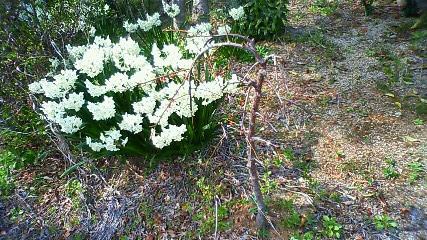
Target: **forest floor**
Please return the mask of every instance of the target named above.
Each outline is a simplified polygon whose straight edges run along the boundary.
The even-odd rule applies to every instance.
[[[379,6],[372,16],[365,17],[360,5],[346,2],[338,6],[315,7],[298,3],[290,3],[290,24],[292,28],[279,43],[260,43],[281,58],[276,66],[271,64],[260,113],[261,124],[258,128],[258,158],[263,192],[269,209],[268,216],[271,227],[269,233],[257,233],[254,224],[254,205],[251,199],[245,156],[245,140],[238,123],[244,95],[229,99],[229,122],[222,127],[222,134],[207,148],[190,157],[156,165],[150,169],[139,164],[137,159],[108,159],[95,163],[88,162],[64,177],[59,177],[68,166],[61,160],[52,157],[18,172],[15,192],[9,198],[0,200],[0,239],[216,239],[254,239],[258,236],[273,239],[328,239],[328,234],[340,232],[340,239],[427,239],[427,118],[427,30],[408,31],[415,19],[401,18],[398,9],[391,4]],[[235,70],[243,73],[251,66],[241,65]]]

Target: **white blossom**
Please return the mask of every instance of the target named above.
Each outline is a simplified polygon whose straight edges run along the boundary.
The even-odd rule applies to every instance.
[[[99,86],[94,84],[88,80],[86,80],[85,83],[86,88],[88,92],[92,97],[96,97],[100,96],[104,94],[108,91],[108,88],[104,85]]]
[[[112,47],[111,52],[112,56],[111,57],[115,65],[119,70],[124,71],[128,71],[138,65],[137,59],[136,59],[139,54],[140,50],[138,43],[133,40],[129,37],[127,38],[120,38],[119,43],[116,44]]]
[[[213,81],[203,82],[198,85],[194,94],[194,97],[198,98],[203,99],[202,105],[207,105],[217,100],[222,98],[223,94],[224,84],[223,86],[222,78],[218,77]]]
[[[138,114],[144,114],[148,116],[153,114],[153,112],[156,106],[156,100],[153,98],[149,96],[148,97],[144,97],[140,100],[142,101],[132,103],[133,111]]]
[[[43,102],[41,105],[41,109],[47,118],[52,121],[55,122],[56,122],[63,117],[62,116],[65,114],[65,109],[63,105],[59,103],[52,101],[46,101],[48,102]]]
[[[229,13],[230,15],[233,19],[233,20],[237,21],[241,19],[245,16],[245,14],[243,6],[238,7],[240,8],[234,8],[230,9]]]
[[[225,25],[223,26],[219,26],[217,30],[217,33],[220,35],[226,35],[230,34],[231,30],[231,27],[229,25]]]
[[[77,72],[76,70],[61,70],[61,73],[53,77],[55,80],[55,84],[59,89],[65,93],[74,87],[74,85],[77,79],[78,79]]]
[[[92,138],[90,137],[86,137],[86,143],[93,151],[97,152],[101,151],[104,147],[104,144],[100,143],[101,142],[96,142],[92,141]]]
[[[232,74],[232,75],[231,79],[226,82],[226,85],[224,89],[224,93],[226,93],[233,94],[238,92],[239,86],[241,84],[241,80],[239,78],[236,74]]]
[[[95,120],[105,120],[114,117],[116,111],[115,108],[115,103],[112,97],[110,97],[104,96],[104,98],[103,102],[96,103],[88,102],[87,106],[88,110],[92,113],[94,121]]]
[[[164,148],[164,147],[169,145],[174,141],[178,142],[182,140],[183,138],[182,134],[183,135],[186,131],[186,126],[184,125],[179,126],[173,125],[169,125],[162,128],[162,131],[158,136],[153,128],[151,131],[151,140],[154,146],[160,149]]]
[[[86,47],[88,46],[72,46],[68,44],[67,46],[66,44],[66,48],[69,55],[72,59],[78,59],[82,57],[86,50]]]
[[[147,14],[146,16],[146,20],[137,19],[139,20],[137,22],[139,26],[145,32],[150,30],[154,27],[157,27],[161,25],[160,16],[160,14],[159,13],[155,13],[151,16]]]
[[[82,123],[82,119],[78,117],[74,116],[66,116],[68,117],[61,118],[57,120],[57,122],[61,127],[61,131],[65,133],[72,134],[76,132],[81,129]]]
[[[119,149],[117,146],[119,142],[123,147],[127,142],[128,138],[127,138],[120,140],[122,136],[119,130],[117,130],[113,128],[113,129],[104,132],[100,134],[100,138],[98,142],[93,141],[91,137],[86,137],[86,143],[93,151],[98,152],[102,150],[104,148],[109,151],[118,151]]]
[[[152,115],[148,115],[148,116],[150,123],[155,124],[156,124],[163,127],[168,125],[169,124],[168,121],[169,118],[174,112],[169,101],[165,99],[155,111]]]
[[[148,91],[155,87],[156,83],[155,80],[156,76],[151,66],[145,70],[141,70],[136,72],[130,77],[129,82],[130,87],[134,87],[139,86],[141,90]]]
[[[93,43],[93,45],[96,45],[100,47],[104,48],[104,53],[105,55],[106,53],[106,57],[110,55],[107,54],[108,53],[108,49],[112,47],[112,43],[109,37],[103,38],[99,36],[95,36]]]
[[[74,67],[87,75],[92,78],[96,77],[99,73],[101,73],[104,67],[104,64],[105,56],[103,48],[98,46],[99,45],[91,45],[85,52],[82,56],[82,57],[77,59],[74,64]]]
[[[41,83],[37,81],[35,82],[34,82],[30,84],[29,85],[29,89],[31,93],[35,94],[39,94],[43,93],[43,89]]]
[[[138,30],[139,24],[134,24],[130,23],[127,21],[125,21],[123,25],[123,26],[127,32],[132,33]]]
[[[77,75],[75,70],[62,70],[60,74],[53,76],[54,81],[48,81],[44,78],[37,83],[33,83],[30,87],[33,92],[38,93],[43,93],[47,97],[52,99],[64,97],[69,90],[73,88],[75,83],[77,79]]]
[[[55,70],[59,67],[60,63],[60,61],[56,58],[50,58],[49,61],[51,63],[51,67],[54,71]]]
[[[121,136],[120,130],[112,129],[108,131],[106,131],[100,135],[100,140],[104,143],[104,147],[105,147],[107,151],[118,151],[119,149],[118,147],[117,149],[116,141],[120,141],[119,140]]]
[[[211,38],[210,33],[211,28],[212,28],[211,24],[207,23],[201,23],[197,25],[192,27],[191,27],[188,31],[185,48],[191,53],[196,54],[200,52],[206,45],[207,41]]]
[[[125,131],[129,134],[151,133],[150,138],[154,146],[158,148],[163,148],[175,141],[181,141],[186,131],[186,125],[177,126],[171,125],[175,118],[187,119],[195,116],[198,109],[222,98],[224,94],[237,92],[240,83],[237,75],[233,74],[229,80],[219,76],[211,81],[203,82],[197,85],[194,81],[187,80],[188,71],[183,71],[191,68],[194,56],[207,46],[207,42],[210,38],[211,24],[203,23],[190,28],[185,44],[174,42],[163,44],[161,49],[153,42],[143,47],[144,51],[152,45],[151,56],[146,57],[137,42],[128,37],[120,38],[118,42],[112,43],[109,37],[104,37],[95,36],[92,43],[82,46],[73,47],[67,46],[69,57],[64,63],[71,69],[64,69],[58,75],[51,74],[37,82],[31,83],[28,87],[32,93],[42,94],[49,100],[42,103],[41,108],[47,119],[60,125],[62,131],[69,134],[80,132],[86,136],[83,114],[82,107],[86,107],[93,117],[88,123],[91,124],[91,120],[98,121],[112,119],[104,123],[113,124],[117,127],[100,133],[97,139],[86,137],[86,143],[94,151],[118,151],[121,146],[125,146],[129,138],[123,138],[120,131]],[[146,20],[140,20],[132,26],[147,31],[161,24],[158,14],[148,15]],[[131,99],[138,97],[139,101],[133,102],[115,102],[129,93]],[[230,32],[230,27],[226,25],[218,28],[218,34]],[[116,112],[116,104],[122,109],[131,108],[129,112]],[[151,124],[143,125],[145,119]],[[171,13],[175,5],[169,7]],[[73,111],[74,116],[68,115]]]
[[[173,44],[164,45],[162,50],[160,50],[157,46],[157,44],[153,44],[152,53],[154,62],[154,66],[161,69],[166,67],[170,67],[174,70],[176,70],[182,66],[180,63],[183,57],[183,55],[181,52],[179,47]],[[162,55],[162,52],[164,56],[160,56]]]
[[[95,26],[94,28],[92,25],[89,31],[89,36],[94,37],[96,32]]]
[[[180,14],[180,10],[178,5],[174,3],[168,4],[164,1],[163,2],[163,7],[164,11],[169,17],[173,18]]]
[[[128,85],[129,80],[128,76],[125,74],[118,72],[117,72],[108,79],[107,79],[105,84],[108,91],[117,92],[121,93],[127,91],[125,90],[128,90],[129,83]]]
[[[121,122],[119,124],[119,128],[122,130],[126,130],[133,133],[138,133],[142,131],[142,124],[143,118],[141,115],[137,114],[130,114],[126,113],[121,117],[123,118]]]
[[[77,111],[79,111],[85,102],[84,98],[84,94],[81,92],[79,93],[70,93],[66,99],[65,97],[61,103],[65,109],[69,109]]]

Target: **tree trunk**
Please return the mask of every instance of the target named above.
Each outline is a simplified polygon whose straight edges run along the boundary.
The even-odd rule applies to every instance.
[[[196,23],[205,22],[209,22],[209,7],[208,0],[193,0],[192,17],[193,22]]]
[[[263,198],[259,181],[259,177],[258,172],[256,167],[255,152],[255,144],[253,138],[255,134],[256,115],[259,109],[259,106],[262,95],[262,87],[265,80],[266,74],[265,63],[262,63],[258,73],[258,78],[256,83],[254,87],[255,95],[250,116],[247,136],[248,148],[247,152],[248,156],[248,164],[250,175],[250,179],[252,186],[255,199],[257,205],[258,211],[256,218],[256,222],[259,229],[266,229],[267,225],[266,216],[266,206]]]

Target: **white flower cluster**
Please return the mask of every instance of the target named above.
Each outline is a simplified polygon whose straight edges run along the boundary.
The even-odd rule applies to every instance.
[[[104,100],[102,102],[92,103],[94,102],[89,102],[88,101],[87,108],[93,115],[93,119],[96,120],[104,120],[108,119],[113,118],[116,112],[115,105],[115,103],[112,97],[110,97],[104,96]]]
[[[154,66],[155,66],[157,71],[162,72],[167,68],[171,67],[170,68],[175,71],[179,69],[189,69],[192,63],[192,59],[184,59],[182,52],[179,47],[173,44],[164,45],[161,51],[157,46],[157,44],[153,44],[152,52],[151,53],[153,57],[154,62]]]
[[[163,2],[163,9],[166,14],[170,17],[173,18],[180,14],[180,10],[178,5],[174,3],[168,4],[164,1]]]
[[[154,27],[157,27],[161,25],[160,15],[159,13],[155,13],[152,15],[147,14],[146,16],[146,20],[139,19],[138,18],[137,23],[130,23],[127,21],[124,22],[123,26],[127,32],[132,33],[138,30],[138,29],[142,29],[145,33],[146,32],[150,30]]]
[[[48,120],[60,125],[61,131],[71,134],[81,131],[85,135],[92,136],[86,138],[86,143],[92,150],[97,152],[104,149],[108,151],[117,151],[126,145],[128,139],[121,136],[147,134],[154,146],[160,149],[182,140],[187,130],[187,125],[172,124],[171,118],[192,118],[200,108],[220,99],[227,93],[233,93],[237,88],[239,81],[235,74],[230,80],[219,76],[212,81],[196,83],[185,79],[193,63],[193,57],[203,49],[210,38],[211,24],[204,23],[193,27],[188,32],[188,38],[180,44],[164,44],[160,49],[155,42],[143,48],[151,50],[149,58],[144,56],[138,43],[129,37],[120,39],[114,44],[109,38],[95,37],[92,43],[82,46],[66,46],[70,57],[67,65],[70,69],[62,70],[59,74],[48,77],[29,85],[30,92],[42,94],[50,100],[41,103],[41,109]],[[138,27],[159,26],[158,15],[154,14],[142,23],[138,23]],[[92,126],[100,127],[105,125],[111,130],[99,129],[91,132],[84,130]],[[93,132],[99,132],[99,138],[95,140]],[[228,28],[224,26],[224,31],[229,32]],[[193,54],[188,57],[188,51]]]
[[[237,21],[242,19],[245,15],[244,9],[243,6],[238,7],[240,8],[234,8],[230,9],[229,13],[233,20]]]
[[[220,35],[227,35],[231,33],[231,27],[229,25],[225,25],[223,26],[219,26],[217,29],[217,33]]]
[[[119,149],[116,145],[125,146],[128,140],[128,138],[121,139],[122,136],[119,130],[113,129],[111,129],[100,134],[100,141],[93,141],[91,137],[86,137],[86,143],[93,151],[98,152],[105,148],[108,151],[118,151]]]
[[[212,28],[211,24],[209,23],[202,23],[195,26],[191,27],[188,31],[185,48],[191,53],[196,54],[202,51],[201,50],[208,46],[206,45],[207,41],[211,39],[211,35],[210,32]]]
[[[155,131],[156,130],[152,129],[151,136],[152,141],[154,146],[161,149],[162,148],[169,145],[174,141],[181,141],[183,138],[182,134],[183,135],[186,131],[187,130],[185,125],[177,126],[173,125],[169,125],[166,127],[162,128],[162,131],[160,135],[156,135]]]

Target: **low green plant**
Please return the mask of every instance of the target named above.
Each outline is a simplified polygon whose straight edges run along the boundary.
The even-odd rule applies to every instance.
[[[144,222],[146,227],[150,229],[154,227],[155,226],[155,222],[153,216],[154,209],[153,208],[148,202],[145,201],[140,204],[139,209],[140,212],[143,217]]]
[[[291,236],[290,240],[313,240],[315,239],[314,236],[313,232],[310,231],[305,233],[299,234],[300,233]]]
[[[277,182],[273,179],[271,177],[271,171],[267,171],[262,175],[261,182],[261,192],[264,194],[271,194],[278,186]]]
[[[413,122],[416,126],[420,126],[424,125],[424,121],[421,119],[418,118],[413,121]]]
[[[278,168],[282,166],[283,164],[283,160],[279,157],[275,157],[272,161],[273,165]]]
[[[65,188],[66,194],[71,200],[73,208],[77,209],[80,207],[81,201],[81,196],[84,192],[84,189],[82,184],[79,180],[75,179],[71,179],[73,180],[68,181]]]
[[[258,237],[258,239],[269,239],[270,237],[270,231],[269,233],[268,229],[264,228],[260,228],[262,229],[259,229],[257,233]]]
[[[423,176],[424,176],[426,171],[425,170],[424,165],[420,162],[412,162],[408,164],[409,172],[409,182],[412,183],[413,183],[418,180]]]
[[[338,1],[334,0],[315,0],[310,7],[309,10],[313,13],[321,14],[322,15],[327,16],[332,14],[335,13],[338,7]]]
[[[396,168],[396,161],[392,159],[388,158],[389,159],[386,159],[387,166],[383,169],[383,173],[385,178],[388,179],[394,179],[398,178],[400,174],[398,172]]]
[[[292,161],[294,161],[296,159],[293,149],[288,147],[289,148],[286,148],[283,152],[283,154],[287,160]]]
[[[325,214],[322,219],[323,228],[321,232],[322,235],[328,237],[338,239],[341,237],[342,231],[342,225],[337,222],[336,218],[327,216]]]
[[[383,230],[394,228],[395,228],[398,226],[397,222],[392,219],[387,215],[383,215],[385,214],[381,215],[378,215],[374,216],[374,220],[373,221],[376,229],[380,231]]]
[[[228,206],[221,205],[219,207],[218,205],[217,213],[215,213],[215,208],[211,207],[210,207],[196,215],[193,219],[197,221],[202,222],[201,223],[198,230],[200,235],[204,236],[209,233],[213,232],[215,228],[215,224],[216,219],[218,221],[218,225],[217,226],[219,231],[224,231],[231,228],[232,224],[228,219],[230,213],[227,207]]]
[[[220,195],[223,190],[223,185],[219,184],[212,186],[214,185],[209,184],[209,182],[205,177],[201,177],[196,183],[196,185],[201,194],[202,200],[203,202],[207,203],[211,203],[216,195]]]
[[[272,201],[268,204],[273,208],[280,214],[280,224],[284,227],[288,229],[296,229],[301,226],[301,216],[296,209],[296,208],[292,199],[280,199],[277,201]]]
[[[14,207],[14,209],[13,207],[9,213],[9,218],[12,222],[16,222],[20,221],[20,220],[24,213],[24,210],[23,209],[18,207]]]

